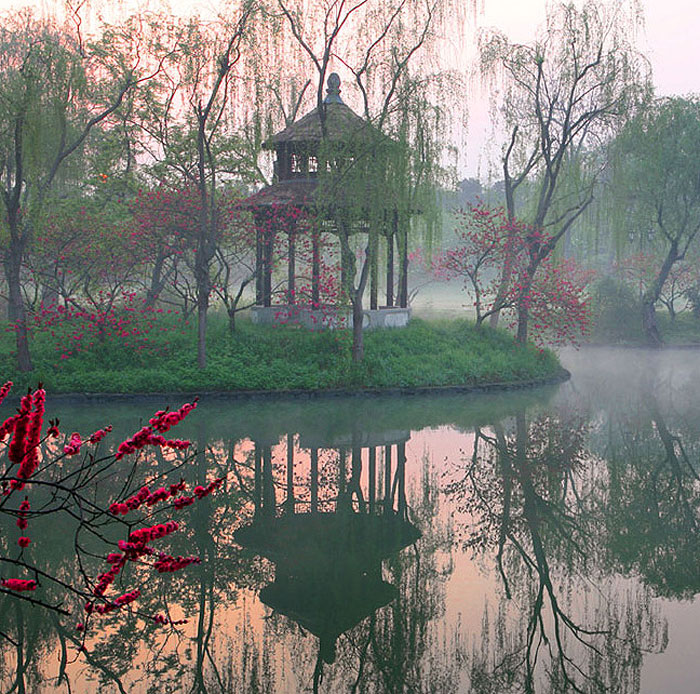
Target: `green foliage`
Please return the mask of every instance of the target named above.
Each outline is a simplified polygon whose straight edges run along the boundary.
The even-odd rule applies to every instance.
[[[212,321],[208,341],[209,360],[205,370],[196,368],[196,330],[185,325],[183,332],[170,331],[159,342],[156,337],[150,347],[137,353],[114,342],[108,342],[91,351],[76,355],[57,364],[52,342],[44,335],[38,333],[33,345],[35,372],[22,376],[16,373],[11,353],[12,333],[3,332],[0,341],[0,372],[20,388],[40,380],[50,392],[166,392],[170,391],[305,390],[471,385],[500,382],[514,382],[551,376],[561,367],[552,353],[517,345],[508,333],[484,328],[477,330],[472,323],[463,320],[429,323],[414,319],[406,329],[388,329],[368,332],[365,337],[365,361],[354,365],[350,357],[351,335],[345,331],[314,333],[294,326],[261,327],[242,320],[236,333],[229,334],[224,316],[216,316]]]
[[[592,332],[589,340],[594,343],[633,345],[641,345],[646,343],[645,336],[639,316],[641,311],[641,300],[628,284],[609,278],[603,278],[594,284],[591,294],[592,322]],[[700,320],[689,311],[679,312],[673,320],[665,310],[658,314],[659,329],[666,344],[687,346],[700,344]]]
[[[591,293],[592,323],[593,327],[591,338],[593,342],[615,343],[629,341],[641,341],[643,337],[639,316],[641,309],[641,304],[638,297],[627,283],[621,282],[609,277],[604,277],[594,284]]]
[[[626,126],[610,148],[614,175],[610,191],[615,205],[623,211],[621,230],[640,250],[657,249],[665,253],[672,242],[678,246],[678,254],[684,254],[693,242],[700,228],[700,181],[697,157],[700,150],[700,100],[696,97],[658,99],[639,112]]]

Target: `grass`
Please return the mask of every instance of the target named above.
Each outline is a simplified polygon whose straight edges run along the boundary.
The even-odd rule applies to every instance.
[[[297,327],[262,327],[240,320],[235,334],[230,334],[223,318],[212,315],[208,337],[208,365],[203,371],[196,367],[196,331],[194,325],[164,332],[150,339],[148,346],[138,350],[111,340],[65,359],[57,359],[55,340],[45,333],[37,333],[32,340],[32,352],[35,368],[31,374],[18,374],[14,362],[12,333],[3,332],[0,341],[0,380],[12,379],[18,388],[33,386],[40,381],[52,392],[93,392],[132,393],[178,391],[319,390],[464,385],[522,381],[552,376],[561,368],[553,353],[519,345],[506,332],[475,328],[471,322],[464,320],[428,322],[413,319],[407,328],[370,331],[365,334],[365,360],[357,366],[350,359],[350,334],[346,331],[313,333]]]

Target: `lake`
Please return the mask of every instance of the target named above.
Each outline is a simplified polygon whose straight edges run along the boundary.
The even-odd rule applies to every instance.
[[[106,469],[95,492],[80,500],[81,511],[32,518],[28,559],[70,585],[105,570],[106,547],[125,535],[125,526],[104,518],[88,531],[80,514],[124,498],[145,479],[154,486],[183,477],[194,485],[225,475],[226,487],[169,516],[181,521],[180,531],[158,541],[165,552],[202,559],[174,573],[157,574],[136,562],[117,577],[110,596],[139,587],[142,595],[127,608],[90,618],[85,636],[74,627],[84,616],[81,603],[47,580],[34,595],[74,612],[67,618],[0,594],[0,687],[3,692],[216,692],[539,693],[588,692],[693,694],[700,681],[700,532],[700,351],[586,348],[561,354],[573,378],[560,386],[487,394],[259,400],[205,399],[171,434],[192,439],[200,453],[179,468],[175,456],[149,452],[136,463]],[[133,403],[72,403],[48,396],[47,415],[61,417],[62,431],[87,434],[111,422],[110,446],[135,432],[157,408],[182,404],[153,398]],[[3,557],[17,556],[15,520],[2,517]],[[51,503],[49,492],[38,490],[32,509]],[[157,614],[184,624],[158,626],[152,619]],[[61,467],[90,475],[71,457]]]

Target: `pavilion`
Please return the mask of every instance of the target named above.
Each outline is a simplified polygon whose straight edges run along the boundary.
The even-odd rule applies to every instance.
[[[322,305],[320,234],[340,234],[363,233],[368,235],[367,249],[369,268],[369,308],[364,310],[363,327],[404,327],[410,316],[408,304],[408,221],[402,221],[397,204],[388,192],[381,204],[382,210],[376,209],[376,202],[343,184],[345,174],[354,168],[356,179],[362,161],[376,164],[391,142],[370,123],[353,112],[340,98],[340,79],[334,72],[327,80],[327,95],[321,105],[267,140],[262,147],[275,152],[273,182],[248,198],[245,205],[255,216],[256,236],[256,302],[252,310],[252,321],[259,323],[274,323],[281,312],[293,313],[301,324],[334,326],[343,321],[328,320],[329,308]],[[298,228],[293,216],[283,212],[295,209],[301,210],[316,219],[318,232],[311,235],[310,301],[299,301],[297,287]],[[273,289],[275,237],[282,232],[287,235],[286,262],[286,288],[282,304],[275,299],[282,294]],[[349,268],[354,268],[354,259],[349,259],[347,247],[341,244],[341,288],[354,281]],[[379,305],[379,259],[382,250],[385,258],[385,305]],[[332,308],[332,315],[348,318],[350,311],[338,306]],[[374,183],[367,179],[367,192]]]

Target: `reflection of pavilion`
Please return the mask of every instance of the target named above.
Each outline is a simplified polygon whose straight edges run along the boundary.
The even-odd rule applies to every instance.
[[[260,601],[320,638],[320,659],[329,663],[335,659],[335,643],[337,638],[396,597],[396,588],[382,580],[382,561],[416,541],[421,533],[408,521],[405,491],[405,445],[409,432],[388,432],[383,435],[336,436],[329,446],[310,440],[303,441],[310,454],[309,501],[302,502],[294,497],[294,436],[288,435],[283,501],[277,505],[272,462],[272,445],[256,442],[255,459],[255,515],[252,524],[237,531],[234,538],[238,543],[276,563],[276,579],[260,591]],[[337,449],[337,494],[332,501],[332,510],[320,510],[319,490],[324,483],[319,474],[319,450]],[[384,484],[377,485],[380,465]],[[363,476],[363,463],[367,460],[367,474]]]

